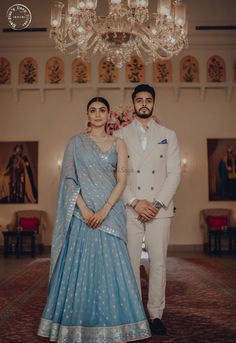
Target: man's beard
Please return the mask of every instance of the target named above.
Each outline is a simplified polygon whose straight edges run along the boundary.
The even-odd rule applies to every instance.
[[[152,110],[148,110],[148,112],[144,113],[140,112],[135,109],[135,113],[138,117],[142,119],[146,119],[152,116],[153,110],[152,108]]]

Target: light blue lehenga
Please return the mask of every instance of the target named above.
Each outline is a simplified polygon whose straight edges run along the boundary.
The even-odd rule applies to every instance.
[[[60,183],[59,195],[56,220],[53,238],[49,287],[47,303],[43,312],[38,332],[40,336],[48,337],[52,341],[67,343],[116,343],[122,341],[131,341],[150,337],[150,332],[139,293],[131,266],[126,245],[126,221],[124,204],[119,200],[113,207],[99,229],[92,229],[83,221],[79,210],[76,206],[76,201],[79,191],[88,207],[95,211],[101,208],[108,199],[116,183],[115,172],[117,161],[115,142],[107,152],[103,153],[93,140],[85,134],[81,133],[72,138],[67,147],[64,158]]]

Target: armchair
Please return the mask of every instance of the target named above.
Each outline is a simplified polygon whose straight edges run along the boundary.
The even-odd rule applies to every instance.
[[[26,221],[31,218],[31,219],[35,220],[36,217],[38,220],[38,224],[36,236],[36,244],[38,247],[40,254],[42,254],[44,245],[44,241],[45,231],[47,228],[47,222],[48,222],[47,218],[47,214],[45,211],[41,210],[20,210],[22,211],[17,211],[14,213],[12,221],[7,225],[7,230],[10,231],[15,231],[17,227],[23,226],[22,225],[22,220]]]
[[[214,253],[220,255],[221,255],[221,239],[223,236],[224,231],[221,229],[221,225],[226,227],[234,225],[233,215],[233,211],[231,209],[221,208],[207,208],[209,209],[204,209],[200,211],[200,228],[202,229],[203,237],[203,248],[205,252],[211,255],[212,251],[211,246],[211,242],[212,236],[214,239],[215,246],[214,249]],[[215,225],[214,223],[215,220]]]

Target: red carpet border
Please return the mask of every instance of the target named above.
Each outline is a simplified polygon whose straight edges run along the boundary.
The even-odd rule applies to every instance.
[[[169,257],[168,261],[166,309],[164,313],[163,320],[168,329],[168,336],[154,337],[142,342],[157,343],[206,343],[210,342],[219,343],[236,343],[236,259],[224,259],[184,258]],[[37,343],[48,342],[47,339],[39,338],[36,334],[41,314],[46,300],[49,263],[49,259],[37,259],[25,267],[23,271],[14,274],[5,280],[0,282],[0,343]],[[143,289],[144,304],[147,300],[147,282]],[[145,278],[144,272],[142,270],[143,278]]]

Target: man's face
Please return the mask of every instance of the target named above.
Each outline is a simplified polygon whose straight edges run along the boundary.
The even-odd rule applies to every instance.
[[[17,146],[15,150],[16,154],[21,154],[22,152],[22,150],[20,146]]]
[[[154,100],[152,96],[149,92],[144,92],[146,91],[137,93],[134,99],[134,107],[136,115],[140,118],[144,119],[149,118],[152,114],[154,106]]]

